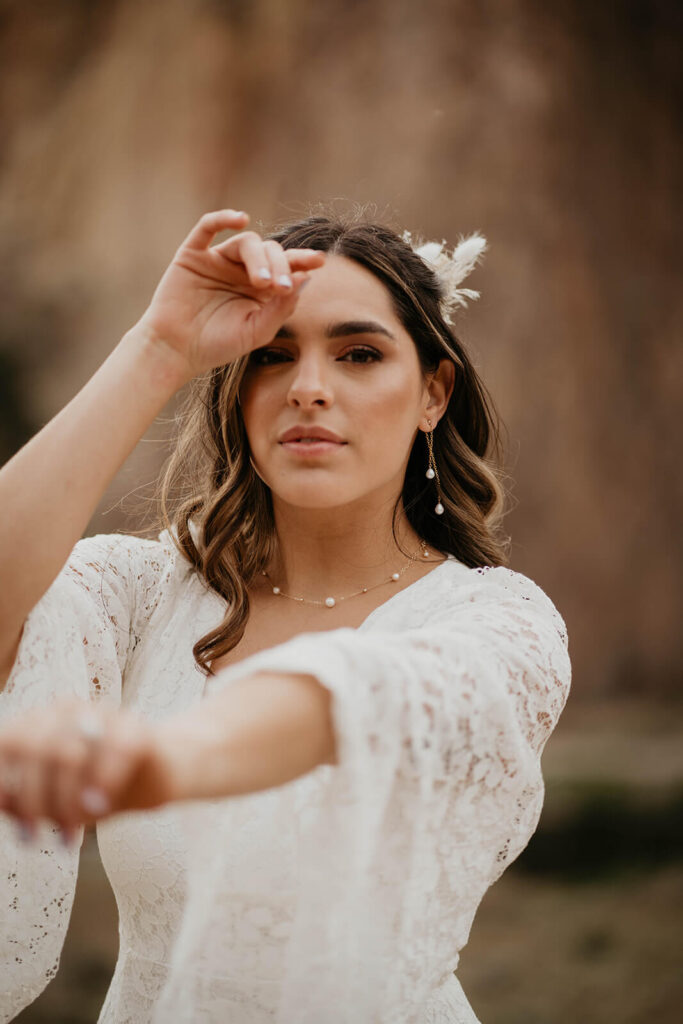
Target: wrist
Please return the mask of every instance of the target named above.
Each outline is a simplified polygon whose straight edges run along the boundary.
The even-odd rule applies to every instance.
[[[142,369],[151,385],[170,399],[173,395],[191,380],[195,375],[182,355],[162,338],[157,333],[151,326],[140,320],[123,336],[119,345],[135,362],[138,369]]]
[[[192,777],[188,769],[191,765],[188,747],[187,736],[180,734],[175,721],[172,719],[157,726],[155,730],[154,743],[154,758],[161,773],[167,781],[167,802],[173,802],[196,798],[197,794],[193,792]]]
[[[179,800],[209,799],[238,796],[283,785],[323,764],[337,764],[336,748],[330,710],[331,697],[314,676],[306,674],[263,672],[244,677],[207,698],[188,711],[170,718],[156,727],[157,750],[174,795],[168,799]]]
[[[225,795],[220,784],[214,777],[216,770],[215,758],[222,745],[222,737],[214,722],[205,720],[194,713],[181,716],[175,715],[157,726],[155,738],[156,756],[165,777],[168,781],[169,801],[179,801],[207,799]]]

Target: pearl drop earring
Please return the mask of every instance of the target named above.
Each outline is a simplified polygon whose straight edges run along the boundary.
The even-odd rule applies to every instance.
[[[437,495],[437,503],[434,510],[437,515],[442,515],[444,512],[444,507],[441,502],[440,483],[433,450],[433,433],[431,420],[427,420],[430,430],[426,434],[429,456],[429,465],[425,475],[428,480],[436,479]]]

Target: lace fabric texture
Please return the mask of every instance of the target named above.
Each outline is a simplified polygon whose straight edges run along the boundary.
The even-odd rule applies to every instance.
[[[154,720],[182,711],[215,690],[259,670],[314,674],[331,692],[339,765],[326,765],[279,788],[234,799],[186,804],[112,818],[97,829],[102,857],[115,892],[120,913],[121,953],[100,1023],[233,1021],[311,1024],[474,1024],[477,1020],[453,974],[483,894],[528,842],[538,823],[543,797],[540,755],[569,694],[570,671],[564,622],[546,595],[528,579],[507,569],[469,570],[452,558],[375,610],[359,628],[301,635],[227,669],[206,684],[192,657],[192,643],[222,620],[224,602],[198,579],[164,533],[157,542],[114,536],[81,540],[56,582],[30,615],[13,673],[0,703],[0,714],[47,701],[58,691],[117,701]],[[39,850],[25,850],[8,830],[1,852],[8,870],[7,913],[0,927],[0,1020],[8,1021],[40,992],[55,971],[72,901],[78,854],[61,848],[52,830],[44,829]]]

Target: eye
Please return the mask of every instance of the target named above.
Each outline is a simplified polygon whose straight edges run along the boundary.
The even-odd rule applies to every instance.
[[[373,348],[365,346],[355,346],[340,357],[340,361],[349,361],[355,363],[359,363],[363,364],[382,360],[382,354]]]
[[[274,348],[260,348],[253,351],[249,356],[249,360],[253,365],[262,366],[267,366],[279,363],[291,358],[288,353],[282,350]]]

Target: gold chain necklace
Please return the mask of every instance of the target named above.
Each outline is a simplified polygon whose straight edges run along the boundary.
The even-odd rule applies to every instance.
[[[263,569],[262,574],[268,579],[272,586],[272,594],[303,603],[330,608],[335,607],[338,603],[369,592],[381,586],[398,581],[410,567],[413,562],[419,560],[416,554],[411,556],[411,560],[400,570],[391,574],[391,576],[370,587],[365,587],[352,594],[337,598],[329,596],[322,600],[311,600],[303,597],[287,594],[278,586],[272,585],[272,581],[267,571]],[[430,554],[424,541],[422,541],[420,552],[424,558],[428,558]]]

